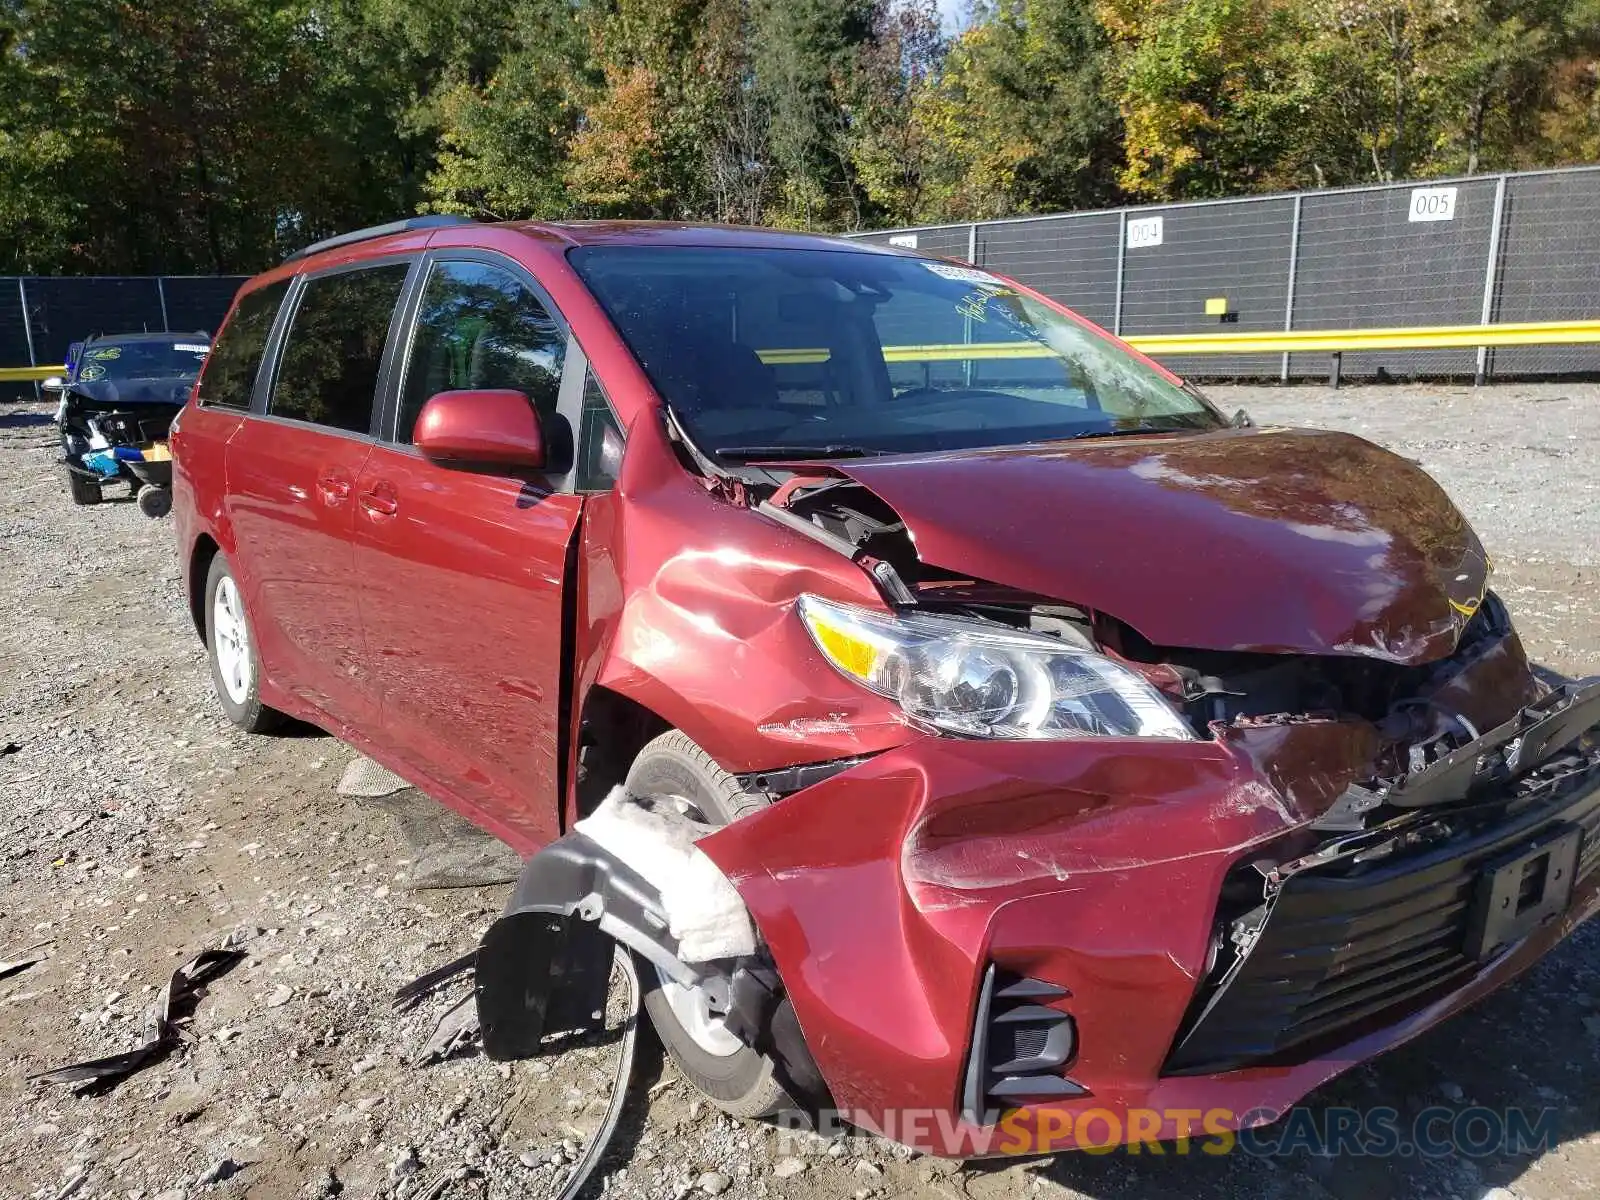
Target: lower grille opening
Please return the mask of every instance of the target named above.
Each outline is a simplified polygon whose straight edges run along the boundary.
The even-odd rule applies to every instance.
[[[1067,989],[1044,981],[1015,975],[991,965],[986,971],[976,1007],[973,1037],[963,1095],[963,1114],[969,1121],[986,1124],[986,1117],[1026,1102],[1086,1095],[1086,1090],[1061,1074],[1076,1055],[1076,1026],[1071,1016],[1056,1005],[1071,997]]]
[[[1537,773],[1522,782],[1527,806],[1503,811],[1465,809],[1407,820],[1404,835],[1365,851],[1342,854],[1287,875],[1263,903],[1264,869],[1256,863],[1232,871],[1222,890],[1212,965],[1163,1068],[1167,1076],[1302,1063],[1394,1021],[1468,982],[1492,954],[1473,933],[1473,911],[1487,874],[1505,854],[1569,831],[1575,840],[1567,868],[1580,881],[1600,866],[1600,762],[1580,761],[1569,771],[1555,763],[1544,780]],[[1507,905],[1536,909],[1554,860],[1536,859],[1507,884]]]
[[[1041,1054],[1045,1049],[1047,1041],[1047,1031],[1041,1027],[1021,1028],[1011,1030],[1011,1046],[1005,1047],[1002,1042],[997,1048],[1001,1057],[1009,1059],[1028,1059]]]

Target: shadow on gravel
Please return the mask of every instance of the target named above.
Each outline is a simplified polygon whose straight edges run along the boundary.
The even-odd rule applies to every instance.
[[[332,735],[322,728],[289,716],[281,725],[264,732],[262,736],[285,740],[308,739],[331,739]]]
[[[634,1155],[649,1124],[651,1092],[662,1079],[665,1063],[664,1050],[652,1023],[641,1008],[634,1069],[628,1083],[628,1094],[622,1114],[608,1147],[602,1156],[596,1172],[597,1177],[604,1178],[623,1168],[633,1165]]]
[[[8,429],[25,428],[49,425],[55,424],[55,416],[51,413],[29,412],[6,412],[0,411],[0,429]]]

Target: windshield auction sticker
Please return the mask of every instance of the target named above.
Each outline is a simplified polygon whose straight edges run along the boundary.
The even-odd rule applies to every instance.
[[[944,278],[959,282],[969,283],[982,287],[993,289],[1006,289],[1007,285],[999,278],[977,268],[962,267],[945,263],[925,261],[921,264],[931,272]]]

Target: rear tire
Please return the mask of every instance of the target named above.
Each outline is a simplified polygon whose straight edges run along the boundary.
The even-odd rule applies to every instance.
[[[714,1028],[693,1035],[681,1014],[704,1000],[698,989],[686,989],[662,977],[655,968],[642,963],[643,1003],[670,1057],[687,1079],[724,1111],[741,1118],[765,1117],[795,1105],[775,1076],[773,1060]],[[707,824],[722,826],[769,805],[772,797],[745,792],[737,781],[684,733],[674,730],[658,736],[641,750],[629,771],[624,787],[633,796],[671,795],[683,798]]]
[[[266,732],[282,724],[286,716],[261,702],[259,690],[261,672],[253,628],[243,602],[243,593],[225,556],[218,552],[210,562],[204,593],[206,641],[214,690],[227,718],[239,728],[252,733]]]
[[[76,506],[87,506],[101,503],[103,497],[101,483],[90,479],[68,468],[66,474],[69,493],[72,503]]]

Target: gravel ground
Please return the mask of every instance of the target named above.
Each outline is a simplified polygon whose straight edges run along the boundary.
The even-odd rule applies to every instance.
[[[406,1061],[444,1001],[397,1018],[387,1004],[394,986],[470,946],[501,906],[505,889],[417,890],[416,856],[390,806],[343,798],[334,789],[353,751],[313,731],[249,738],[228,727],[211,698],[201,649],[179,600],[170,525],[146,520],[127,502],[73,510],[52,465],[52,431],[41,405],[0,407],[0,465],[12,482],[0,503],[0,870],[0,961],[43,941],[51,957],[0,982],[0,1195],[165,1200],[218,1196],[549,1196],[605,1103],[614,1046],[594,1043],[553,1059],[499,1067],[473,1055],[423,1069]],[[1036,1162],[965,1166],[909,1156],[876,1139],[784,1139],[766,1125],[732,1121],[695,1099],[669,1065],[646,1066],[651,1102],[644,1125],[621,1140],[608,1194],[620,1196],[999,1197],[1441,1197],[1577,1200],[1600,1186],[1600,932],[1589,926],[1527,976],[1467,1014],[1314,1094],[1307,1107],[1392,1105],[1403,1123],[1428,1106],[1552,1109],[1560,1131],[1551,1150],[1534,1157],[1424,1158],[1074,1155]],[[1222,405],[1248,407],[1257,420],[1352,429],[1424,462],[1474,520],[1496,560],[1496,578],[1536,656],[1569,674],[1600,673],[1600,629],[1593,580],[1600,563],[1600,387],[1214,390]],[[136,1045],[144,1008],[178,963],[237,929],[247,957],[198,1000],[182,1048],[103,1095],[82,1097],[26,1078],[38,1070]]]

